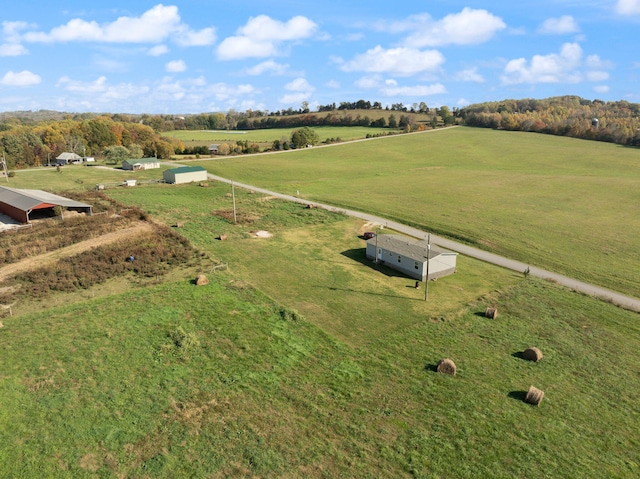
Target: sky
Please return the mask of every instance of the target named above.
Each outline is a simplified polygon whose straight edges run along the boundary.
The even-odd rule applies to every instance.
[[[640,102],[640,0],[481,0],[383,0],[245,0],[125,1],[91,2],[77,0],[4,2],[0,15],[0,111],[37,110],[45,109],[69,112],[180,114],[229,111],[299,109],[306,101],[311,110],[335,102],[365,100],[390,106],[394,104],[463,107],[470,104],[499,100],[574,95],[592,100]]]

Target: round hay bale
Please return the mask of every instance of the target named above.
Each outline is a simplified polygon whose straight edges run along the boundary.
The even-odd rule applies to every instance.
[[[530,348],[525,349],[523,353],[523,358],[530,361],[537,362],[543,359],[543,355],[539,348],[534,347],[530,347]]]
[[[490,319],[496,319],[496,318],[498,314],[497,308],[487,307],[485,313],[485,317],[489,318]]]
[[[3,328],[4,326],[2,322],[0,320],[0,328]]]
[[[542,400],[544,396],[544,392],[541,390],[533,386],[531,386],[528,391],[524,400],[527,403],[538,406]]]
[[[198,185],[201,187],[208,187],[209,185],[209,183],[207,182],[202,182]]]
[[[177,228],[181,228],[184,227],[184,222],[180,221],[175,224],[176,229]]]
[[[198,286],[210,284],[208,279],[204,274],[201,274],[197,276],[195,284]]]
[[[451,359],[445,358],[438,361],[437,366],[437,372],[451,375],[456,376],[456,365]]]
[[[222,234],[218,236],[218,239],[221,241],[226,241],[228,239],[226,234]]]

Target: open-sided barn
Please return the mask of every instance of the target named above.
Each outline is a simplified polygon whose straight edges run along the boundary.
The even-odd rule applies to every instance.
[[[428,262],[428,273],[429,279],[436,279],[456,272],[457,253],[446,250],[434,245],[429,248],[425,240],[417,240],[399,235],[385,234],[375,236],[367,241],[366,250],[366,257],[375,261],[377,248],[377,262],[403,273],[412,278],[424,281],[427,275],[427,260]]]
[[[0,186],[0,213],[4,214],[12,218],[21,223],[29,223],[31,219],[36,219],[56,216],[55,207],[59,206],[71,210],[79,211],[90,215],[92,210],[92,206],[88,204],[83,203],[50,193],[40,190],[17,189]]]

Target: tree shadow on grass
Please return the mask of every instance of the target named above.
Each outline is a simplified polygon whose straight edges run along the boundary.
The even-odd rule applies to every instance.
[[[512,391],[508,393],[508,397],[512,399],[524,402],[525,399],[527,394],[527,391]]]

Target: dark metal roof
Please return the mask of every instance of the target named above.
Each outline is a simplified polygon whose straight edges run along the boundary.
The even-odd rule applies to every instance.
[[[427,240],[419,240],[404,236],[392,234],[381,234],[366,241],[368,243],[388,251],[393,252],[416,261],[423,262],[427,260]],[[431,244],[429,258],[431,260],[443,254],[458,254],[453,252]]]
[[[7,187],[0,186],[0,202],[4,203],[24,211],[28,211],[39,205],[44,203],[57,205],[65,207],[84,208],[91,208],[91,205],[79,202],[40,190],[15,189]]]
[[[174,174],[179,174],[192,172],[201,171],[206,171],[206,169],[200,166],[185,166],[181,167],[172,169],[166,171],[170,172]]]

